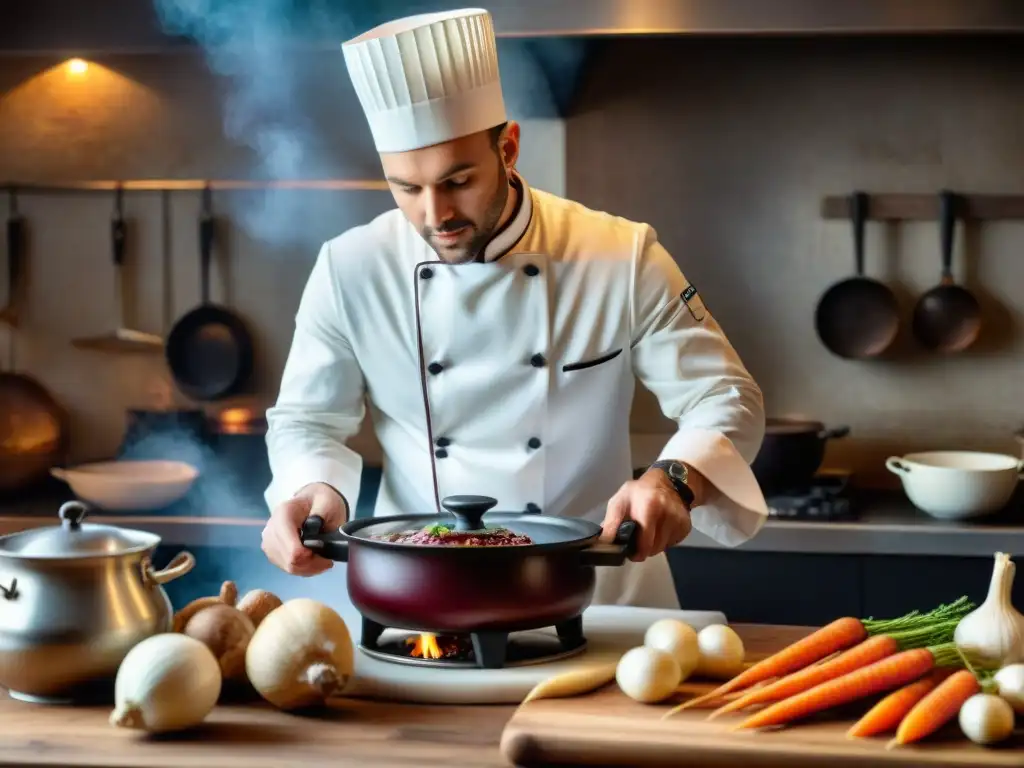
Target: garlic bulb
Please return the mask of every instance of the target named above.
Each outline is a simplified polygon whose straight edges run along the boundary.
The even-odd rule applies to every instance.
[[[687,679],[698,666],[700,659],[700,651],[697,632],[690,626],[681,621],[674,619],[662,619],[653,623],[647,630],[644,637],[644,645],[668,652],[674,657],[681,669],[681,682]]]
[[[178,633],[164,633],[151,636],[132,647],[119,666],[115,681],[115,706],[109,718],[111,725],[154,732],[175,731],[199,725],[214,708],[220,696],[222,680],[219,664],[210,649],[200,640]]]
[[[730,626],[722,624],[713,624],[705,627],[697,634],[699,658],[695,672],[699,676],[714,679],[728,680],[742,671],[745,658],[745,650],[742,640]]]
[[[1016,663],[1005,666],[994,675],[993,680],[997,688],[998,695],[1009,703],[1014,710],[1016,714],[1024,716],[1024,664]]]
[[[643,645],[631,649],[622,656],[617,664],[615,678],[620,690],[635,701],[651,704],[663,701],[673,694],[681,682],[682,672],[678,663],[673,655],[667,651]]]
[[[962,732],[973,742],[984,745],[994,744],[1005,740],[1012,735],[1014,728],[1014,712],[1009,703],[994,694],[979,693],[970,697],[959,709],[958,720]]]
[[[299,598],[287,601],[264,617],[249,642],[246,652],[246,670],[250,683],[263,698],[280,709],[289,710],[323,704],[333,695],[340,693],[348,682],[354,670],[354,647],[345,621],[328,606],[307,598]]]
[[[985,602],[960,621],[954,633],[954,642],[972,658],[989,665],[1002,666],[1024,661],[1024,618],[1011,603],[1011,592],[1014,580],[1015,566],[1009,555],[1001,552],[995,554],[995,562]]]

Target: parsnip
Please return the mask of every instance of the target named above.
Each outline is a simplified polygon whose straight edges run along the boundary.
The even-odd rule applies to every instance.
[[[597,690],[615,679],[618,660],[605,662],[588,664],[548,678],[535,686],[524,699],[522,703],[526,703],[537,699],[562,698],[585,694]]]

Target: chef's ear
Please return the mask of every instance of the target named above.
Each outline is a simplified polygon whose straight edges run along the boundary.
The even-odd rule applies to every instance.
[[[520,126],[516,121],[510,120],[505,125],[498,139],[498,147],[499,155],[507,170],[511,171],[515,166],[518,159],[520,143]]]

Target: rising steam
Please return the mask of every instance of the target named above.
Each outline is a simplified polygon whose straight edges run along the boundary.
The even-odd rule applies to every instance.
[[[380,170],[366,123],[348,79],[340,44],[382,22],[410,14],[439,10],[459,4],[434,0],[153,0],[158,18],[166,34],[189,39],[201,48],[210,69],[223,84],[223,131],[229,140],[250,150],[252,162],[247,174],[250,179],[281,180],[340,178],[380,178]],[[560,96],[549,85],[551,78],[578,71],[580,48],[571,41],[522,42],[499,39],[500,66],[508,111],[513,119],[558,116]],[[327,196],[284,190],[267,190],[251,195],[233,195],[229,201],[235,221],[251,238],[272,246],[316,247],[322,231],[307,222],[336,219]]]

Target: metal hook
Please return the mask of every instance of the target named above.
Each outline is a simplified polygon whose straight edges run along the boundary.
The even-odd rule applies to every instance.
[[[212,189],[210,183],[208,182],[203,186],[202,197],[203,213],[207,216],[211,215],[212,209]]]
[[[115,208],[116,216],[119,220],[123,218],[123,186],[119,181],[115,188]]]

